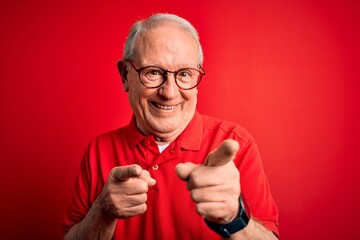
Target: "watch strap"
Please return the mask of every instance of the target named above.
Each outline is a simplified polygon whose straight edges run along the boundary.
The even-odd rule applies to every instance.
[[[223,225],[212,222],[205,219],[204,220],[208,227],[215,232],[225,238],[230,238],[232,234],[241,230],[246,227],[249,221],[249,218],[241,204],[240,204],[238,216],[231,222]]]

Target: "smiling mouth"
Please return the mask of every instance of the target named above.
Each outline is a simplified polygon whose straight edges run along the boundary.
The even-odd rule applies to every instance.
[[[171,110],[175,109],[176,105],[174,106],[172,106],[162,105],[156,102],[151,101],[150,103],[157,108],[164,110]]]

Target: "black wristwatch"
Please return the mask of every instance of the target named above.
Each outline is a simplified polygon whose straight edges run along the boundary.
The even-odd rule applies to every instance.
[[[240,203],[239,209],[239,213],[236,219],[235,218],[232,222],[223,225],[208,221],[207,219],[204,219],[208,227],[215,232],[221,236],[225,238],[230,238],[232,234],[241,230],[246,227],[249,221],[249,219],[245,211],[241,205]]]

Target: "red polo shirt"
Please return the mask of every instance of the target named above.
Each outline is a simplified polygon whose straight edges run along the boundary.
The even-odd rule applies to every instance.
[[[134,116],[129,125],[114,131],[101,135],[91,142],[82,161],[79,174],[77,178],[73,197],[65,216],[64,225],[65,231],[69,230],[71,226],[79,222],[83,219],[102,189],[111,169],[116,166],[122,166],[136,163],[150,172],[151,176],[156,180],[156,185],[149,188],[147,204],[148,208],[144,214],[126,219],[118,219],[114,235],[115,240],[126,240],[139,239],[155,240],[182,239],[186,240],[213,239],[222,239],[218,235],[209,229],[204,222],[202,217],[197,214],[185,182],[181,181],[176,175],[175,168],[176,164],[190,161],[198,164],[202,164],[208,153],[219,146],[222,141],[229,138],[237,140],[240,145],[240,149],[234,161],[240,172],[242,196],[249,215],[261,223],[270,230],[278,234],[278,212],[270,192],[268,181],[265,175],[256,143],[246,130],[237,125],[207,116],[201,115],[196,112],[195,116],[182,134],[175,140],[160,154],[158,147],[152,136],[144,136],[137,129]]]

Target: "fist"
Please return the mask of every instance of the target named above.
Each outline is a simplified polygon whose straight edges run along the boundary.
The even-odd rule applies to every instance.
[[[241,192],[240,185],[240,174],[233,161],[239,149],[238,141],[227,139],[216,149],[207,156],[203,165],[196,165],[190,162],[176,165],[176,172],[180,179],[185,180],[192,199],[196,204],[196,211],[202,216],[212,222],[223,224],[230,222],[236,217],[239,207],[239,197]]]
[[[146,211],[147,207],[146,203],[147,199],[147,192],[149,187],[155,185],[156,181],[151,177],[148,171],[144,170],[138,165],[130,165],[128,166],[122,166],[113,168],[103,189],[97,200],[103,212],[108,216],[114,219],[126,218],[137,215],[142,214]]]

